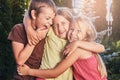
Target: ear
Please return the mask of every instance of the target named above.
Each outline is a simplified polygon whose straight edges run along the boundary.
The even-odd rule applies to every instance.
[[[36,19],[36,12],[37,11],[33,10],[31,12],[32,19]]]

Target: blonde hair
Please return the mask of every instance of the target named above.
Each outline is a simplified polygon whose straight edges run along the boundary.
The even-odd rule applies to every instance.
[[[61,15],[62,16],[70,22],[71,22],[73,17],[72,16],[71,10],[69,8],[65,7],[61,7],[57,8],[57,10],[56,15]]]
[[[100,73],[101,77],[101,78],[106,77],[107,77],[107,72],[106,67],[100,55],[98,54],[96,54],[96,56],[98,63],[98,69]]]
[[[96,39],[97,35],[96,29],[95,28],[92,22],[93,21],[88,20],[90,19],[88,18],[87,17],[82,15],[77,15],[79,16],[74,16],[74,18],[71,24],[73,26],[75,26],[75,24],[79,24],[77,25],[80,26],[80,22],[84,22],[88,24],[88,30],[85,31],[87,31],[86,34],[87,36],[85,38],[86,41],[94,41]],[[98,71],[100,72],[101,78],[106,77],[107,77],[107,73],[105,65],[103,62],[103,61],[100,55],[97,53],[96,56],[98,63]]]
[[[89,21],[91,20],[87,17],[82,15],[77,15],[76,17],[75,15],[71,24],[73,26],[75,26],[75,24],[79,24],[77,25],[80,26],[80,22],[84,22],[88,24],[88,28],[86,29],[89,29],[85,31],[87,31],[86,34],[85,40],[88,41],[94,41],[96,39],[97,35],[96,29],[95,28],[92,22],[93,21]]]

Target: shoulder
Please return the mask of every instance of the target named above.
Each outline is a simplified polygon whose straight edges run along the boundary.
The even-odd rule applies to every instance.
[[[24,25],[22,23],[20,24],[15,24],[12,29],[12,30],[16,30],[21,31],[24,29]]]
[[[11,30],[10,33],[10,35],[20,35],[18,36],[22,35],[25,35],[25,29],[23,24],[22,23],[20,24],[15,24]]]
[[[24,27],[24,25],[22,24],[18,24],[14,25],[9,34],[8,37],[9,40],[15,41],[19,42],[24,43],[27,42],[27,38],[26,33]],[[25,41],[26,42],[24,42],[24,41]]]
[[[48,36],[52,35],[54,32],[53,33],[53,29],[54,28],[50,27],[47,35]]]

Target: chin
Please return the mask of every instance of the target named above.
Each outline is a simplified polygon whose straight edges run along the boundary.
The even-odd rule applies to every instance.
[[[78,41],[76,39],[74,40],[70,40],[70,42]]]
[[[59,38],[64,39],[66,39],[66,37],[60,36],[59,37]]]

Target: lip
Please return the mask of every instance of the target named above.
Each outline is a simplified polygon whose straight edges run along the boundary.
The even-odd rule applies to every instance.
[[[58,33],[60,34],[64,34],[66,32],[64,31],[60,32]]]
[[[71,37],[69,38],[73,41],[78,40],[76,37]]]
[[[48,27],[46,26],[44,26],[39,29],[44,30],[48,29]]]

